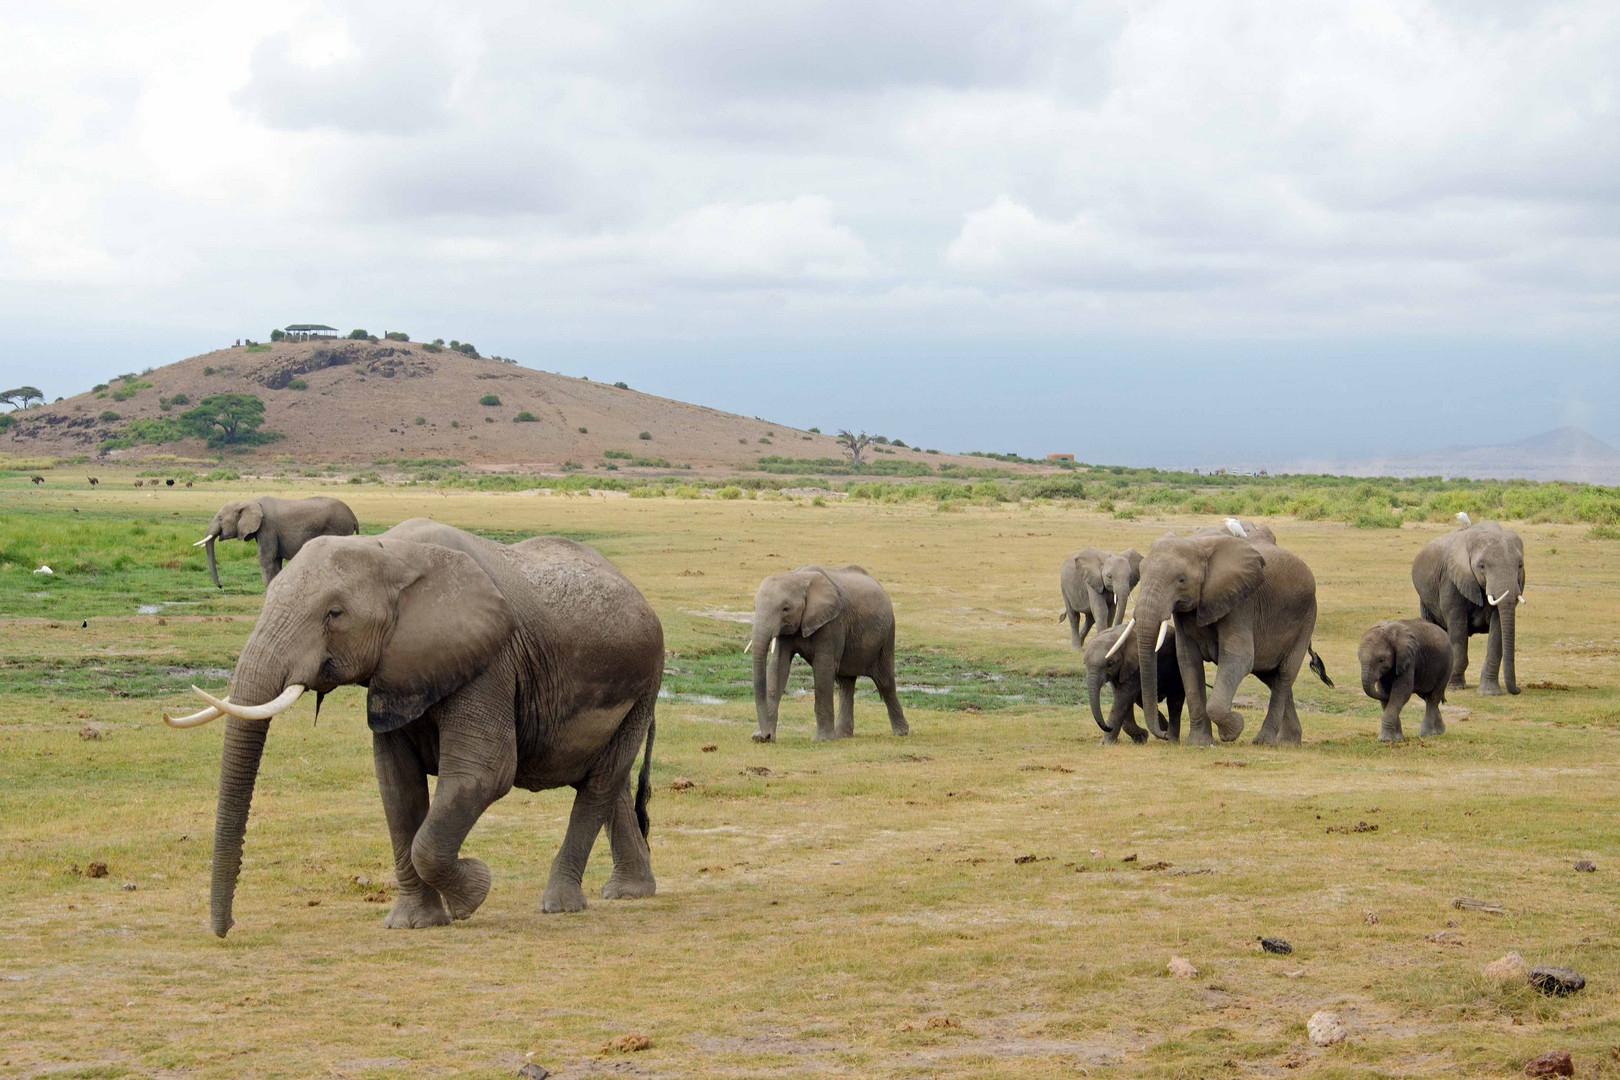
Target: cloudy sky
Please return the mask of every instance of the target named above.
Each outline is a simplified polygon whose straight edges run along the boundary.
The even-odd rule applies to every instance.
[[[793,424],[864,428],[946,449],[1071,450],[1090,460],[1166,463],[1351,455],[1508,440],[1570,422],[1620,442],[1620,8],[1610,0],[1136,0],[1088,3],[934,0],[612,3],[30,4],[0,0],[0,381],[37,383],[53,398],[128,369],[161,364],[296,320],[471,340],[485,352]]]

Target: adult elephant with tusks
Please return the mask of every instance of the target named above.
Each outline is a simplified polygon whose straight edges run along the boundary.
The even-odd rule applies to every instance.
[[[753,652],[753,686],[758,726],[752,741],[775,741],[780,702],[793,658],[801,655],[811,664],[814,680],[815,740],[854,736],[853,699],[857,676],[871,677],[887,709],[893,735],[907,735],[910,731],[897,695],[894,670],[895,626],[892,604],[882,586],[859,566],[828,568],[809,566],[765,578],[756,594],[751,642],[744,650]],[[836,722],[833,697],[837,694]]]
[[[637,589],[600,553],[564,538],[536,537],[514,545],[499,544],[426,519],[415,519],[372,537],[318,537],[275,579],[222,700],[198,691],[209,707],[191,716],[163,719],[173,727],[191,727],[227,715],[216,818],[210,899],[212,931],[228,933],[251,799],[271,720],[310,688],[320,697],[342,685],[365,685],[375,766],[394,854],[398,896],[383,925],[392,929],[435,926],[471,916],[491,889],[491,873],[483,861],[459,856],[462,843],[484,810],[515,786],[533,791],[572,785],[577,793],[541,902],[545,912],[580,911],[587,905],[580,881],[596,835],[607,826],[614,865],[601,894],[608,899],[649,896],[656,890],[647,843],[654,710],[664,666],[662,625]],[[629,779],[642,745],[646,750],[634,791]],[[440,777],[430,799],[427,777]]]
[[[358,522],[352,510],[339,500],[327,496],[292,500],[266,496],[246,501],[233,501],[224,505],[212,519],[204,537],[191,546],[206,546],[208,570],[216,587],[222,588],[217,569],[214,544],[217,539],[253,540],[257,547],[262,579],[266,588],[280,571],[284,563],[291,559],[311,540],[319,536],[346,536],[358,533]]]
[[[1189,742],[1203,744],[1213,743],[1212,724],[1224,742],[1236,739],[1244,729],[1244,718],[1231,707],[1242,678],[1254,673],[1271,690],[1266,717],[1254,741],[1265,744],[1299,744],[1303,738],[1291,687],[1308,655],[1313,671],[1330,686],[1323,664],[1310,645],[1317,613],[1314,576],[1303,561],[1283,548],[1231,534],[1182,537],[1168,534],[1153,543],[1144,561],[1131,627],[1137,651],[1144,719],[1159,738],[1167,735],[1158,725],[1157,653],[1172,626],[1190,721]],[[1206,698],[1203,663],[1211,660],[1218,666],[1213,690]]]
[[[1468,662],[1468,636],[1483,633],[1488,635],[1486,659],[1480,671],[1479,694],[1490,696],[1521,693],[1516,680],[1516,607],[1524,601],[1525,577],[1523,543],[1516,533],[1491,520],[1465,525],[1430,542],[1415,556],[1411,577],[1419,597],[1421,617],[1447,631],[1451,652],[1450,688],[1465,688]]]

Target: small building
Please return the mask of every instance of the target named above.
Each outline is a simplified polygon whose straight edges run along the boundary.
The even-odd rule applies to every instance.
[[[287,340],[296,341],[301,341],[324,338],[334,338],[338,336],[337,328],[320,324],[290,324],[283,329]]]
[[[1075,456],[1071,453],[1049,453],[1045,458],[1050,461],[1060,461],[1075,462]]]

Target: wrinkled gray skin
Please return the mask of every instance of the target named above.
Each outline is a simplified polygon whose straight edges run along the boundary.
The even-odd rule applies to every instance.
[[[1239,522],[1240,526],[1244,531],[1246,539],[1276,545],[1276,538],[1269,526],[1251,521],[1244,520]],[[1202,526],[1194,530],[1191,535],[1200,536],[1234,535],[1224,523],[1220,525]]]
[[[1364,693],[1385,705],[1378,734],[1381,741],[1392,742],[1403,739],[1399,713],[1414,694],[1424,699],[1425,711],[1420,736],[1443,735],[1445,727],[1440,710],[1451,669],[1450,645],[1445,631],[1421,618],[1382,622],[1368,629],[1361,640],[1358,651]]]
[[[1420,600],[1421,617],[1447,631],[1451,653],[1450,688],[1466,688],[1469,635],[1488,634],[1486,659],[1480,673],[1479,693],[1488,696],[1501,695],[1504,685],[1510,694],[1520,694],[1515,668],[1516,614],[1525,583],[1523,543],[1516,533],[1493,521],[1485,521],[1442,535],[1425,546],[1414,560],[1411,576]]]
[[[1088,546],[1064,561],[1060,576],[1060,586],[1065,608],[1059,619],[1068,621],[1071,632],[1071,648],[1082,652],[1087,637],[1094,625],[1106,627],[1122,624],[1129,595],[1138,581],[1142,557],[1134,547],[1117,554]]]
[[[339,500],[327,496],[290,500],[267,496],[248,501],[235,501],[225,504],[212,519],[207,530],[206,554],[209,572],[216,587],[222,587],[218,576],[214,545],[216,539],[241,539],[256,541],[263,582],[267,588],[285,563],[293,558],[307,542],[319,536],[348,536],[358,533],[357,519],[351,509]]]
[[[1084,651],[1090,707],[1094,720],[1104,732],[1104,743],[1117,743],[1121,729],[1138,745],[1146,741],[1149,732],[1137,724],[1134,717],[1135,707],[1141,704],[1141,685],[1138,656],[1133,642],[1129,641],[1111,656],[1106,655],[1120,638],[1124,627],[1111,627],[1099,632]],[[1168,728],[1168,738],[1179,742],[1184,695],[1173,629],[1157,653],[1156,685],[1169,710],[1168,724],[1161,715],[1156,729]],[[1100,693],[1105,685],[1111,688],[1113,697],[1110,713],[1105,722],[1100,705]]]
[[[1305,563],[1287,550],[1260,541],[1241,539],[1229,534],[1183,537],[1168,535],[1154,542],[1143,563],[1133,618],[1141,680],[1144,718],[1157,734],[1156,638],[1161,621],[1172,617],[1190,721],[1189,743],[1213,743],[1212,724],[1224,742],[1236,739],[1244,728],[1244,718],[1231,707],[1239,682],[1252,672],[1271,690],[1266,717],[1254,741],[1263,744],[1300,744],[1302,733],[1293,697],[1292,686],[1308,654],[1316,617],[1315,579]],[[1203,662],[1215,661],[1217,671],[1213,690],[1206,700]]]
[[[813,668],[816,740],[854,736],[853,700],[856,677],[871,677],[886,706],[893,735],[907,735],[909,728],[895,690],[894,659],[895,626],[892,605],[882,586],[857,565],[833,569],[811,566],[765,578],[756,593],[751,648],[753,656],[753,685],[758,727],[751,737],[756,743],[775,740],[780,702],[794,656],[803,656]],[[773,657],[769,646],[774,639],[778,643]],[[837,696],[836,723],[834,715],[834,690]]]
[[[395,859],[399,895],[383,924],[391,929],[436,926],[471,916],[487,895],[492,877],[483,861],[458,856],[463,841],[484,810],[514,786],[533,791],[571,785],[577,790],[566,832],[540,903],[545,912],[580,911],[587,905],[580,881],[596,835],[606,824],[614,860],[603,898],[648,897],[656,890],[647,843],[654,708],[664,666],[662,625],[636,588],[596,551],[566,539],[542,536],[506,546],[424,519],[403,522],[380,537],[318,537],[270,584],[260,617],[231,678],[230,699],[244,705],[270,701],[295,682],[323,694],[343,685],[366,685],[375,766]],[[229,931],[249,807],[270,722],[226,718],[212,869],[211,925],[220,937]],[[647,751],[634,793],[629,778],[643,743]],[[440,777],[430,801],[428,775]]]

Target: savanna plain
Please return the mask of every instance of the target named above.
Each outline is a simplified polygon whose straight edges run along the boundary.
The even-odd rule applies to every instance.
[[[591,860],[585,913],[543,916],[537,905],[573,792],[512,793],[488,810],[463,849],[491,865],[495,888],[471,920],[427,931],[384,931],[393,868],[358,687],[335,692],[315,719],[308,697],[273,723],[250,823],[233,933],[222,941],[206,930],[206,894],[221,729],[168,730],[159,711],[194,708],[188,684],[221,690],[264,592],[250,545],[220,544],[222,591],[213,589],[193,541],[226,498],[321,491],[217,482],[153,493],[107,471],[94,491],[65,469],[38,488],[16,473],[0,484],[0,1074],[27,1076],[512,1076],[526,1060],[563,1076],[1507,1076],[1543,1050],[1569,1049],[1579,1076],[1620,1075],[1617,810],[1620,806],[1620,549],[1582,525],[1513,523],[1525,540],[1528,588],[1519,628],[1520,697],[1451,693],[1446,735],[1389,746],[1376,742],[1378,707],[1360,693],[1355,644],[1372,622],[1416,614],[1410,560],[1444,525],[1373,529],[1277,516],[1268,523],[1316,572],[1320,612],[1315,641],[1338,688],[1300,678],[1304,747],[1099,745],[1057,594],[1059,561],[1087,543],[1115,550],[1208,520],[1171,515],[1127,520],[1040,500],[989,506],[794,499],[687,499],[344,486],[366,532],[423,514],[503,540],[556,532],[596,545],[644,591],[665,624],[668,671],[657,720],[651,838],[657,897],[612,903],[595,898],[609,867],[605,838]],[[755,745],[745,645],[753,591],[763,575],[805,563],[864,565],[894,597],[909,738],[893,738],[868,683],[856,699],[856,739],[814,744],[809,697],[785,700],[778,745]],[[1481,967],[1508,952],[1583,972],[1588,988],[1564,999],[1485,979]],[[1343,1016],[1349,1039],[1325,1050],[1308,1041],[1305,1020],[1321,1008]],[[1241,689],[1250,736],[1260,725],[1264,691],[1252,678]],[[1292,955],[1263,953],[1258,936],[1285,937]],[[1501,913],[1454,908],[1458,896],[1499,904]],[[1194,979],[1169,974],[1172,955],[1191,961]],[[625,1035],[646,1036],[645,1050],[614,1049]]]

